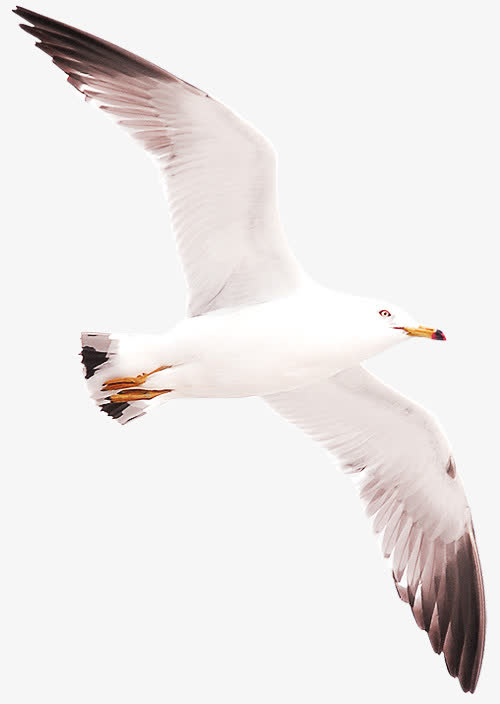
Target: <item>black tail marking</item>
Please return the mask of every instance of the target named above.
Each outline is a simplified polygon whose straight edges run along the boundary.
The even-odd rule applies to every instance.
[[[103,411],[113,418],[117,419],[124,415],[125,410],[131,405],[127,402],[109,402],[100,406],[101,410]]]
[[[112,353],[110,349],[112,342],[108,333],[89,333],[85,332],[81,334],[82,352],[81,350],[82,363],[85,368],[85,378],[89,379],[93,377],[99,367],[107,361]]]
[[[144,399],[133,401],[108,396],[102,387],[102,382],[99,378],[100,374],[103,378],[117,376],[116,369],[120,361],[120,338],[109,333],[95,333],[83,332],[81,336],[82,351],[81,356],[86,379],[88,383],[90,394],[102,411],[122,425],[145,414],[150,405]]]
[[[98,351],[93,347],[86,345],[82,347],[81,357],[82,355],[82,362],[85,368],[85,378],[88,379],[94,375],[98,367],[108,360],[107,352]]]

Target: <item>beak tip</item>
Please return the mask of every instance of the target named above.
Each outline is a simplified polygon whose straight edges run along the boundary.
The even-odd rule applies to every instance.
[[[444,334],[441,330],[437,329],[433,332],[432,337],[432,339],[442,341],[446,341],[446,338]]]

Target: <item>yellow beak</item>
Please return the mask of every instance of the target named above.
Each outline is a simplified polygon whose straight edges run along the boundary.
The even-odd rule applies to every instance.
[[[444,341],[446,338],[442,330],[420,326],[416,328],[406,327],[398,327],[395,329],[401,329],[405,331],[408,335],[418,337],[424,337],[436,340]]]

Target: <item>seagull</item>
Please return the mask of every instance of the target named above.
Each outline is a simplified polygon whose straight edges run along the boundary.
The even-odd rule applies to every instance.
[[[345,472],[353,476],[386,558],[391,558],[393,579],[400,599],[409,604],[418,627],[426,631],[435,653],[443,653],[448,670],[466,692],[475,691],[482,663],[486,619],[483,581],[471,513],[448,441],[435,418],[428,411],[388,387],[365,369],[362,363],[379,352],[415,337],[446,340],[441,330],[420,325],[406,311],[386,302],[335,292],[316,284],[301,268],[287,244],[278,216],[274,149],[258,131],[206,93],[157,66],[105,40],[18,6],[14,12],[30,24],[20,25],[67,75],[67,81],[138,140],[158,165],[167,189],[171,220],[189,291],[187,318],[161,336],[82,332],[82,361],[90,394],[104,413],[123,424],[172,399],[182,397],[261,397],[278,413],[324,446]]]

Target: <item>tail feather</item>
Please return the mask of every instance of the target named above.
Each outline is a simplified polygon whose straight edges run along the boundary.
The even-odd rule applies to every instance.
[[[116,351],[111,349],[112,341],[109,334],[89,333],[85,332],[81,334],[82,349],[81,354],[83,363],[85,370],[85,379],[89,379],[93,377],[97,369],[109,360]]]
[[[122,424],[144,415],[150,406],[144,401],[122,402],[111,402],[110,397],[110,391],[102,391],[102,385],[105,380],[114,376],[113,368],[119,364],[119,338],[108,333],[94,333],[84,332],[81,336],[82,349],[81,354],[84,371],[91,397],[94,399],[101,411],[105,413]]]

